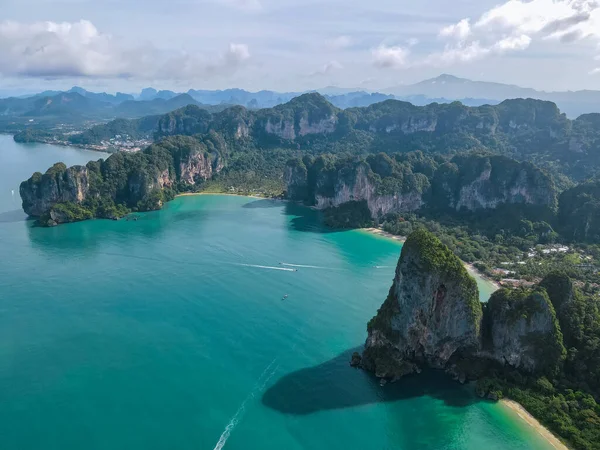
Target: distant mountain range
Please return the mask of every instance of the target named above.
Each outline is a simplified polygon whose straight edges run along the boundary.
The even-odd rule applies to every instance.
[[[600,112],[600,91],[588,90],[557,92],[548,92],[511,85],[491,82],[475,81],[444,74],[434,78],[425,80],[415,84],[394,87],[383,90],[384,93],[395,95],[398,98],[406,99],[411,96],[424,96],[429,99],[440,98],[449,100],[478,99],[474,101],[494,104],[506,99],[521,98],[529,98],[552,101],[569,117],[574,118],[584,113]]]
[[[267,91],[250,92],[242,89],[210,90],[190,90],[185,93],[156,89],[149,87],[134,95],[122,93],[111,94],[91,92],[76,86],[67,91],[45,91],[35,95],[0,99],[0,131],[20,130],[24,125],[32,123],[43,126],[62,123],[75,124],[91,121],[104,121],[116,118],[137,118],[150,115],[164,114],[187,105],[195,105],[212,112],[219,111],[231,105],[240,105],[250,109],[270,108],[287,102],[303,93]],[[366,107],[392,98],[409,102],[416,106],[422,106],[433,103],[447,103],[458,101],[467,106],[495,105],[506,99],[519,98],[529,98],[552,101],[570,118],[575,118],[582,114],[600,111],[600,91],[589,91],[547,92],[506,84],[475,81],[444,74],[434,78],[410,85],[402,85],[385,89],[383,93],[332,87],[317,90],[333,105],[339,108]]]

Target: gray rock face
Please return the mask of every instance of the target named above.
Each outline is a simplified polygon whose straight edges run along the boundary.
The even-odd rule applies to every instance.
[[[307,169],[302,160],[299,159],[288,162],[284,172],[284,178],[287,188],[287,198],[294,200],[304,200],[307,196],[308,185],[307,174]]]
[[[457,210],[466,209],[473,211],[480,209],[493,209],[503,204],[527,204],[555,208],[557,203],[557,191],[550,177],[539,169],[527,163],[518,162],[501,156],[472,156],[467,158],[461,157],[454,158],[451,163],[447,163],[437,171],[432,181],[436,198],[432,199],[440,206],[453,208]]]
[[[269,119],[265,127],[265,131],[270,134],[274,134],[283,139],[293,141],[296,137],[293,121],[289,120],[281,120],[278,122],[273,122]]]
[[[417,231],[410,235],[403,248],[392,287],[386,300],[374,318],[368,324],[368,335],[362,360],[363,367],[374,372],[379,377],[396,378],[418,370],[420,365],[444,369],[456,353],[477,351],[480,340],[480,325],[482,313],[476,284],[457,257],[435,237],[426,231]]]
[[[489,368],[500,369],[503,365],[529,373],[554,374],[564,360],[566,352],[563,343],[563,338],[553,305],[544,287],[537,287],[531,290],[513,289],[502,289],[494,293],[487,304],[482,308],[475,280],[469,276],[459,259],[444,245],[428,231],[418,230],[410,235],[403,247],[393,284],[385,301],[368,325],[368,334],[362,358],[353,357],[353,362],[374,373],[377,377],[395,379],[426,367],[443,369],[460,381],[484,375]],[[559,279],[548,280],[546,284],[561,292],[570,287]],[[563,304],[569,305],[568,297]]]
[[[163,197],[159,192],[165,188],[171,188],[177,182],[193,185],[202,180],[206,180],[222,170],[224,164],[219,154],[206,152],[202,146],[181,152],[174,147],[176,158],[164,161],[160,166],[152,163],[144,153],[128,156],[137,159],[137,164],[130,164],[127,173],[119,173],[120,191],[112,191],[111,198],[102,197],[101,201],[118,202],[130,208],[140,208],[144,210],[160,209],[163,205]],[[20,190],[24,211],[31,217],[51,216],[49,223],[56,224],[70,221],[66,212],[53,206],[64,203],[83,205],[87,210],[86,214],[79,215],[79,219],[88,218],[96,214],[100,217],[110,217],[111,210],[99,209],[89,202],[84,204],[91,194],[100,197],[104,192],[111,191],[103,188],[103,166],[109,172],[112,165],[118,166],[122,155],[114,155],[117,162],[110,157],[105,161],[100,163],[100,169],[90,166],[74,166],[67,169],[63,163],[56,164],[44,174],[36,173],[29,179],[21,183]],[[90,184],[90,176],[94,176],[93,190]],[[169,168],[171,164],[175,166],[175,171]]]
[[[335,174],[334,181],[333,195],[315,194],[315,201],[317,209],[325,209],[331,207],[337,207],[349,201],[366,201],[373,218],[381,217],[391,212],[405,212],[417,210],[424,204],[421,192],[398,193],[391,195],[381,195],[376,192],[376,187],[368,177],[369,167],[365,164],[360,164],[350,175],[343,173]],[[322,178],[317,181],[317,192],[322,191],[326,183],[331,183],[330,174],[325,174]]]
[[[500,363],[528,372],[540,372],[557,366],[564,357],[564,348],[562,342],[562,335],[553,306],[545,290],[541,289],[529,292],[513,291],[504,289],[493,294],[488,303],[484,315],[484,331],[483,350],[480,355],[494,359]]]
[[[321,120],[311,121],[306,117],[301,117],[296,124],[293,120],[278,119],[278,120],[269,118],[264,126],[264,131],[269,134],[273,134],[285,140],[294,141],[297,137],[316,134],[327,134],[332,133],[336,130],[337,120],[337,115],[331,115]]]
[[[179,165],[179,173],[180,180],[191,185],[195,184],[197,179],[201,179],[206,180],[211,178],[214,174],[219,172],[224,167],[221,158],[217,155],[212,159],[203,153],[195,153],[186,160],[182,160]]]
[[[20,187],[20,194],[22,199],[24,211],[29,215],[35,217],[40,216],[47,211],[55,204],[61,202],[73,202],[80,203],[85,199],[89,190],[88,169],[84,166],[73,166],[67,169],[62,163],[57,163],[43,175],[39,173],[34,174],[30,179],[22,183]]]

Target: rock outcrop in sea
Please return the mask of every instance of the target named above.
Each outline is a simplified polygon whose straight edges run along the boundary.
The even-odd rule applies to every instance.
[[[392,286],[386,299],[374,318],[367,324],[368,335],[362,356],[354,355],[352,363],[375,373],[377,377],[394,380],[408,374],[430,368],[446,370],[462,381],[479,376],[489,367],[508,367],[528,373],[553,374],[565,358],[562,334],[553,305],[543,287],[528,290],[501,290],[494,293],[487,304],[480,303],[476,282],[468,273],[459,259],[432,234],[424,230],[417,230],[410,235],[403,247]]]
[[[419,370],[423,366],[445,369],[452,358],[458,354],[477,352],[479,345],[482,310],[475,281],[468,273],[458,258],[434,236],[422,229],[410,235],[404,245],[396,271],[394,281],[387,298],[375,317],[368,323],[368,336],[362,358],[363,367],[384,378],[396,378]]]
[[[23,210],[30,216],[37,218],[41,225],[49,226],[97,217],[115,219],[133,210],[148,211],[162,208],[164,202],[174,197],[176,187],[179,191],[210,178],[224,167],[222,155],[225,151],[225,144],[216,140],[208,145],[190,137],[180,136],[166,139],[138,153],[115,153],[105,160],[93,161],[84,166],[75,166],[68,168],[62,163],[57,163],[44,174],[38,172],[20,185]]]

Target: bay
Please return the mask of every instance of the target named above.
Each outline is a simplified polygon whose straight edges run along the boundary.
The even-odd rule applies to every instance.
[[[219,195],[179,197],[161,211],[140,215],[139,221],[89,221],[47,229],[33,227],[19,209],[18,188],[20,181],[62,159],[68,166],[107,156],[98,153],[46,145],[16,145],[10,136],[0,136],[0,440],[3,449],[285,449],[551,449],[534,430],[500,405],[475,399],[470,390],[432,372],[381,388],[370,375],[349,367],[350,354],[364,343],[367,321],[376,313],[390,286],[402,244],[360,232],[331,232],[321,226],[317,212],[285,202]],[[490,286],[480,279],[481,299],[490,295]]]

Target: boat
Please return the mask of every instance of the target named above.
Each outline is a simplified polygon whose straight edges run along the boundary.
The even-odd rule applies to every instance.
[[[282,298],[282,300],[284,300],[288,298],[288,294],[285,294]]]

